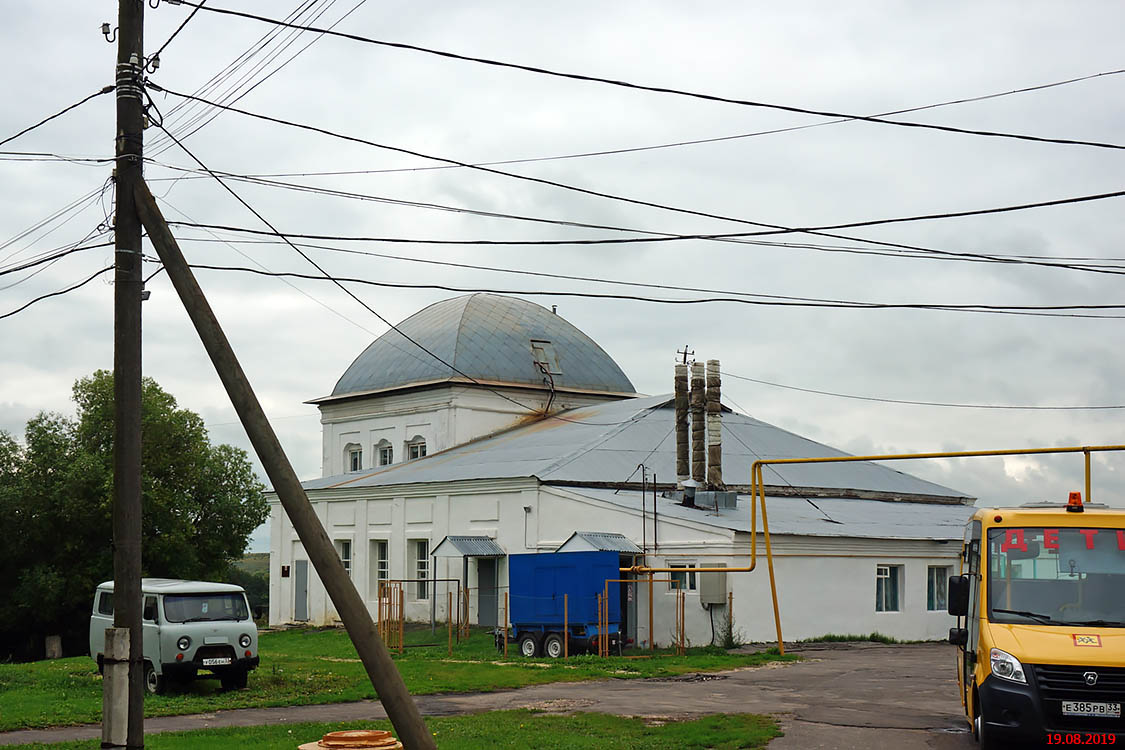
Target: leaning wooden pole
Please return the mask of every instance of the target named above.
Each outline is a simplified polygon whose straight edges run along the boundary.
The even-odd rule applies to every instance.
[[[263,411],[226,337],[146,185],[140,182],[135,189],[135,198],[141,221],[197,331],[267,474],[337,612],[343,622],[382,704],[404,746],[413,750],[436,750],[436,744],[377,630],[363,601],[347,573]]]

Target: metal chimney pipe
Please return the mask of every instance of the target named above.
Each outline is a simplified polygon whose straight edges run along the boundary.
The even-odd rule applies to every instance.
[[[699,483],[701,488],[704,483],[706,470],[705,427],[704,412],[705,402],[705,372],[703,362],[695,362],[691,364],[690,401],[691,427],[692,460],[691,465],[692,479]]]
[[[690,474],[688,433],[689,429],[688,416],[689,403],[688,384],[688,364],[677,363],[675,367],[674,382],[674,400],[675,414],[674,425],[676,440],[676,465],[677,487],[682,490],[684,480],[688,479]]]
[[[718,360],[708,360],[706,364],[706,391],[705,402],[707,437],[707,489],[720,491],[725,489],[722,477],[722,456],[721,421],[720,364]]]

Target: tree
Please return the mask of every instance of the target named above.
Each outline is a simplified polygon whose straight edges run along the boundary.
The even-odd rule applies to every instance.
[[[105,370],[76,381],[72,394],[78,410],[75,418],[42,412],[27,423],[23,447],[0,431],[0,513],[7,537],[0,546],[0,570],[11,571],[0,577],[0,645],[0,657],[41,655],[42,636],[61,633],[68,653],[85,651],[91,599],[96,583],[113,578],[112,521],[113,473],[113,376]],[[269,515],[262,483],[257,479],[245,451],[228,445],[212,445],[200,416],[178,406],[175,399],[150,378],[144,378],[142,394],[142,568],[144,576],[214,580],[225,578],[231,562],[243,555],[250,535]]]

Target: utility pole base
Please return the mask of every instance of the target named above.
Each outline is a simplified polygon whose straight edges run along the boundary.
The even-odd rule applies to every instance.
[[[103,691],[102,748],[127,748],[129,696],[129,660],[130,636],[128,628],[106,628],[105,633],[105,642],[103,660]]]

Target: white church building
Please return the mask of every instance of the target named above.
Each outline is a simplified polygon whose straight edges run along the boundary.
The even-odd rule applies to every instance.
[[[380,581],[402,580],[407,619],[445,622],[451,593],[470,591],[468,617],[474,624],[493,625],[503,621],[508,555],[594,549],[618,550],[623,561],[678,569],[653,585],[651,633],[649,585],[620,584],[624,632],[637,645],[668,645],[673,637],[677,588],[685,591],[685,627],[691,645],[710,643],[732,600],[735,628],[748,640],[775,640],[773,614],[759,518],[759,567],[750,573],[695,574],[692,568],[747,566],[750,546],[750,467],[756,459],[845,455],[836,450],[722,406],[722,459],[725,487],[739,494],[723,507],[690,507],[676,493],[675,415],[672,395],[641,396],[609,354],[565,319],[534,303],[500,295],[475,294],[442,301],[425,308],[375,340],[348,368],[329,395],[317,399],[323,430],[323,477],[304,483],[311,502],[374,617]],[[945,581],[955,571],[962,533],[974,500],[954,490],[869,462],[772,467],[766,470],[767,505],[782,624],[786,641],[836,633],[881,633],[901,639],[943,639],[953,620],[945,612]],[[271,496],[270,624],[335,622],[335,613],[281,505]]]

